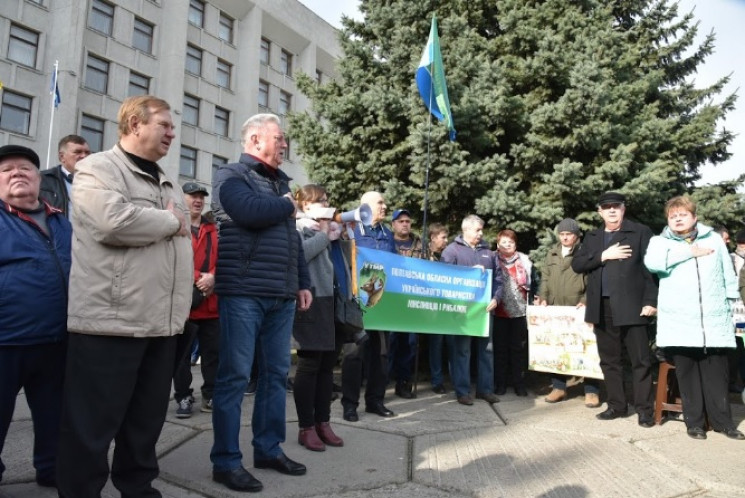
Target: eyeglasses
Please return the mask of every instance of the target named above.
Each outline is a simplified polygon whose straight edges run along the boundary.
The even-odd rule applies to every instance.
[[[605,203],[607,204],[602,204],[599,206],[601,210],[619,209],[625,204],[621,203]]]

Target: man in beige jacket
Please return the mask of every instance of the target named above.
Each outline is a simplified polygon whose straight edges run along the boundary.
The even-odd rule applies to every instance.
[[[122,496],[161,497],[152,484],[159,471],[154,449],[166,416],[173,370],[177,334],[181,334],[189,312],[193,274],[189,224],[180,187],[155,163],[167,154],[175,134],[168,103],[152,96],[126,98],[119,111],[119,143],[110,150],[92,155],[77,164],[72,193],[74,235],[68,311],[69,343],[57,472],[59,496],[71,498],[99,497],[109,475],[107,455],[112,440],[116,441],[110,478]]]

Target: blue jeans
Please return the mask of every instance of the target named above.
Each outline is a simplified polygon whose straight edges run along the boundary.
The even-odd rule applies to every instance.
[[[444,384],[443,363],[442,359],[443,351],[443,344],[447,341],[448,368],[452,375],[453,340],[453,336],[438,334],[427,334],[429,354],[429,360],[431,375],[431,386],[440,386]]]
[[[486,394],[494,392],[494,376],[493,353],[491,345],[493,333],[490,328],[490,337],[476,338],[469,336],[453,336],[454,349],[451,375],[457,397],[469,395],[470,391],[470,366],[471,344],[472,339],[476,349],[478,367],[476,393]]]
[[[597,379],[586,377],[583,381],[584,390],[584,394],[599,394],[599,380]],[[552,386],[554,389],[563,390],[567,390],[567,382],[568,376],[561,375],[552,377]]]
[[[250,376],[252,365],[255,358],[258,366],[258,382],[252,419],[254,460],[275,458],[282,454],[280,443],[284,442],[286,433],[286,380],[290,365],[290,339],[296,303],[295,299],[269,298],[245,296],[221,296],[219,301],[220,327],[219,365],[214,389],[212,418],[214,434],[214,442],[210,457],[215,471],[232,470],[242,465],[242,455],[239,445],[239,435],[241,420],[241,405]]]

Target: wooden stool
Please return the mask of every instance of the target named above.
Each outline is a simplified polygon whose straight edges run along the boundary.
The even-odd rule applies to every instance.
[[[659,426],[662,422],[663,411],[670,411],[682,413],[682,401],[679,395],[676,376],[674,372],[675,366],[667,361],[662,361],[659,366],[656,395],[654,409],[654,421]],[[672,373],[672,379],[669,378]]]

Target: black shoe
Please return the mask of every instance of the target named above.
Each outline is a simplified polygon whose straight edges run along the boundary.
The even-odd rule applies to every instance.
[[[355,407],[347,406],[348,407],[344,407],[343,415],[343,419],[347,421],[353,422],[357,422],[359,419],[356,408]]]
[[[395,394],[400,397],[405,399],[409,399],[416,398],[412,391],[413,388],[410,382],[406,381],[396,382],[395,390]]]
[[[445,387],[441,384],[440,385],[436,385],[432,387],[432,391],[437,394],[445,394],[447,391]]]
[[[502,386],[497,386],[494,392],[494,393],[499,396],[507,394],[506,393],[506,387]]]
[[[263,488],[262,483],[249,473],[244,467],[241,466],[235,469],[226,471],[213,471],[213,480],[224,485],[230,489],[238,491],[255,492],[260,492]]]
[[[694,439],[703,440],[707,439],[707,437],[706,433],[704,429],[700,427],[691,427],[693,428],[688,428],[687,431],[688,436]]]
[[[480,399],[485,401],[490,404],[494,404],[499,402],[500,401],[498,397],[494,394],[492,393],[479,393],[477,392],[475,396],[476,399]]]
[[[730,428],[728,429],[720,430],[716,430],[716,432],[719,432],[727,436],[728,438],[736,440],[745,440],[745,434],[734,428]]]
[[[385,407],[382,403],[380,403],[375,405],[366,407],[365,410],[367,413],[371,413],[376,414],[382,417],[391,417],[395,416],[394,412]]]
[[[528,393],[525,387],[521,386],[517,387],[515,387],[515,394],[520,397],[525,397],[529,394]]]
[[[277,457],[272,459],[256,459],[254,462],[254,467],[261,469],[272,469],[287,475],[297,476],[306,474],[306,466],[290,459],[283,453]]]
[[[44,487],[49,487],[56,488],[57,486],[56,478],[53,472],[50,474],[40,474],[37,472],[35,480],[38,485]]]
[[[294,391],[294,383],[292,378],[287,377],[286,382],[286,389],[287,393],[293,393]]]
[[[600,413],[596,414],[596,418],[603,420],[612,420],[623,417],[626,417],[628,413],[625,410],[623,411],[616,410],[612,408],[609,408],[604,411]]]
[[[638,425],[645,428],[649,428],[654,427],[655,423],[653,418],[651,415],[647,414],[641,414],[641,412],[638,416]]]

